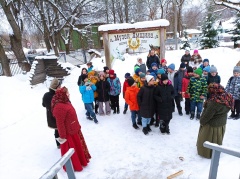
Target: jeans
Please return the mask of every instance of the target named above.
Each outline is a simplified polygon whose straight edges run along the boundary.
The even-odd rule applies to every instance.
[[[127,110],[128,108],[128,105],[125,101],[124,108],[125,109]]]
[[[142,125],[143,129],[145,126],[146,128],[149,123],[150,125],[151,118],[146,118],[142,117]]]
[[[138,116],[138,121],[142,121],[141,120],[140,112],[135,110],[133,111],[131,111],[131,115],[132,123],[135,124],[136,124],[136,116]]]
[[[201,113],[202,111],[203,106],[203,102],[190,101],[191,109],[191,113],[195,113],[195,107],[197,107],[197,113]]]
[[[92,103],[84,103],[85,109],[87,110],[86,115],[86,116],[90,116],[95,119],[96,117],[95,113],[93,111]]]
[[[185,98],[185,110],[186,112],[190,112],[191,103],[190,102],[190,98]]]

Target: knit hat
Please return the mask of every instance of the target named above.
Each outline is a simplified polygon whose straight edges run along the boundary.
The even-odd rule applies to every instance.
[[[208,62],[209,64],[209,59],[205,59],[204,58],[203,63],[205,62]]]
[[[188,67],[187,68],[187,73],[192,72],[193,72],[193,68],[190,66]]]
[[[141,77],[139,78],[145,78],[146,74],[145,76],[145,73],[141,73],[139,76]]]
[[[210,66],[205,66],[207,67],[203,68],[203,71],[205,71],[209,73],[210,71]]]
[[[185,68],[186,66],[184,62],[183,61],[180,65],[180,68]]]
[[[114,70],[109,70],[109,75],[114,75]]]
[[[103,72],[99,72],[99,77],[102,76],[106,77],[105,76],[105,73]]]
[[[60,83],[58,79],[56,78],[54,78],[51,82],[50,87],[49,88],[55,91],[60,85]]]
[[[146,80],[148,84],[154,77],[151,75],[146,75]]]
[[[160,75],[165,74],[165,72],[163,68],[159,68],[161,69],[158,69],[157,74],[162,74]]]
[[[210,73],[217,73],[217,68],[213,65],[211,65],[210,69]]]
[[[138,76],[139,71],[140,73],[141,71],[140,67],[139,69],[138,67],[135,71],[135,72]]]
[[[82,74],[81,77],[82,81],[84,81],[87,77],[88,79],[88,75],[84,74]]]
[[[131,76],[130,73],[126,73],[124,77],[127,78],[129,78]]]
[[[127,81],[128,85],[131,86],[135,83],[134,79],[132,78],[128,78]]]
[[[103,70],[106,74],[106,70],[109,70],[110,69],[106,66],[102,68],[105,70]]]
[[[161,59],[161,64],[165,62],[166,63],[167,63],[166,59]]]
[[[235,66],[233,70],[233,73],[237,72],[240,73],[240,66]]]
[[[199,77],[200,75],[201,77],[203,72],[201,68],[197,68],[194,72],[194,73],[199,75]]]
[[[157,63],[153,62],[151,65],[151,67],[156,66],[157,68]]]
[[[188,47],[186,47],[185,50],[185,52],[190,52],[190,48]]]
[[[172,70],[175,70],[175,63],[174,65],[173,63],[169,65],[168,68]]]
[[[161,77],[161,81],[167,80],[168,78],[169,77],[165,74],[162,74]]]
[[[198,53],[198,52],[197,48],[195,51],[194,49],[194,53]]]
[[[92,66],[92,62],[88,62],[87,65],[88,66]]]

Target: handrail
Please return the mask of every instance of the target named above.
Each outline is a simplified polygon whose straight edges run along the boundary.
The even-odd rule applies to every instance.
[[[39,179],[51,179],[56,178],[56,176],[60,169],[65,165],[66,167],[66,171],[69,179],[76,179],[72,165],[71,158],[71,157],[75,151],[73,148],[70,148],[67,153],[66,153],[51,167],[46,173],[42,175]]]
[[[238,150],[227,147],[221,146],[217,144],[208,142],[209,141],[205,141],[203,144],[204,147],[208,148],[213,150],[212,155],[211,164],[210,166],[209,177],[207,178],[212,179],[216,179],[217,177],[218,168],[220,156],[221,152],[230,155],[240,158],[240,151]]]

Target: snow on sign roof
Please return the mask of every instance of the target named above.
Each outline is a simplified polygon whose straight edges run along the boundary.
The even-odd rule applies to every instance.
[[[136,29],[144,28],[159,27],[166,27],[170,25],[168,24],[170,24],[168,20],[164,19],[158,19],[160,20],[149,21],[137,22],[132,24],[128,23],[116,24],[110,24],[102,25],[98,27],[98,31],[103,31],[116,30],[131,29],[135,28]]]
[[[195,29],[186,29],[186,32],[190,34],[201,34],[202,32],[202,31]]]

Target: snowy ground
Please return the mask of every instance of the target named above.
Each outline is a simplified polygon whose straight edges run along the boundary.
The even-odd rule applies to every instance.
[[[199,126],[199,121],[195,120],[191,120],[185,115],[180,117],[177,113],[174,113],[173,118],[170,124],[171,135],[161,135],[158,128],[152,127],[153,132],[146,136],[140,130],[136,130],[132,128],[129,110],[125,116],[122,112],[124,101],[120,95],[121,114],[104,117],[98,116],[99,124],[95,124],[85,119],[85,112],[77,84],[77,79],[82,70],[68,63],[64,65],[72,66],[71,75],[65,78],[63,85],[69,88],[71,96],[71,100],[77,112],[84,136],[92,158],[88,166],[81,172],[76,172],[76,178],[101,179],[110,178],[127,179],[162,179],[180,170],[184,171],[183,175],[176,177],[180,179],[199,179],[208,178],[208,174],[211,160],[203,158],[197,155],[196,146],[196,142]],[[1,106],[0,111],[0,139],[1,143],[0,152],[0,178],[5,179],[29,179],[38,178],[48,170],[60,157],[60,151],[56,147],[54,139],[54,130],[47,128],[45,109],[41,106],[43,94],[47,91],[50,83],[50,78],[45,83],[30,87],[27,79],[28,75],[18,75],[13,77],[0,77],[0,82],[1,86],[0,91]],[[202,57],[210,59],[210,64],[214,64],[217,68],[222,79],[222,85],[226,85],[227,81],[232,74],[233,67],[239,60],[240,51],[234,50],[227,48],[216,48],[218,49],[198,50]],[[221,154],[218,175],[218,179],[235,179],[239,177],[240,159],[225,154]],[[227,127],[223,143],[226,146],[240,150],[240,139],[239,135],[240,127],[240,120],[228,120]],[[126,60],[124,62],[117,60],[113,63],[113,67],[123,84],[123,77],[126,72],[133,72],[133,67],[136,62],[136,55],[133,56],[125,55]],[[169,64],[174,62],[178,68],[180,60],[185,51],[166,51],[166,58]],[[94,59],[92,64],[101,70],[104,65],[101,59]],[[60,179],[67,178],[66,173],[61,170],[58,175]],[[147,54],[138,54],[145,59]],[[178,158],[183,157],[183,162]]]

